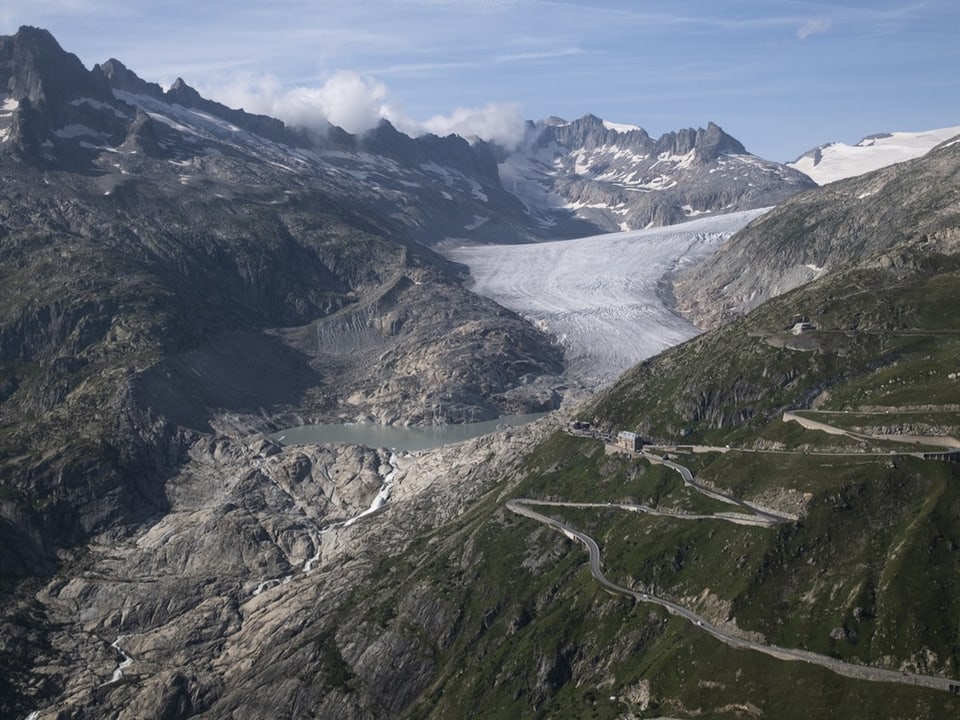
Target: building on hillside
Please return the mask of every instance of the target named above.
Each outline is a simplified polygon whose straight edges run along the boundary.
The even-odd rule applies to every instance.
[[[632,452],[636,452],[641,450],[643,446],[643,441],[641,437],[635,433],[630,431],[620,431],[617,436],[617,446],[624,449]]]
[[[795,335],[799,335],[805,332],[815,330],[816,328],[812,322],[810,317],[802,314],[794,314],[790,322],[783,329]]]

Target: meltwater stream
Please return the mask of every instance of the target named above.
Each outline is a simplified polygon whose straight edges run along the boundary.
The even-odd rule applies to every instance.
[[[286,445],[345,443],[376,448],[390,448],[389,470],[384,474],[379,491],[367,509],[350,518],[315,528],[311,536],[317,552],[303,563],[300,572],[305,574],[310,572],[320,560],[321,549],[320,536],[329,531],[349,527],[365,517],[378,513],[385,508],[389,501],[398,467],[398,452],[413,452],[430,449],[474,438],[507,427],[514,427],[532,422],[549,414],[539,413],[505,416],[489,421],[466,424],[429,427],[398,427],[375,424],[320,424],[290,428],[273,434],[271,438]],[[251,592],[254,597],[271,589],[291,582],[297,573],[261,580]]]

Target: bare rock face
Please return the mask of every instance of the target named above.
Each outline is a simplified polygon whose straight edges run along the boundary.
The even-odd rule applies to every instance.
[[[105,536],[77,555],[33,596],[19,597],[19,621],[12,624],[8,606],[4,628],[24,630],[27,613],[53,627],[28,660],[30,708],[41,717],[81,718],[90,713],[120,718],[275,717],[301,709],[345,719],[400,715],[424,690],[435,673],[435,656],[450,647],[462,609],[433,581],[406,582],[410,542],[455,517],[498,483],[519,452],[543,436],[551,425],[540,423],[413,456],[344,445],[290,447],[264,458],[262,438],[210,437],[194,442],[182,472],[167,485],[171,511],[121,542]],[[377,513],[368,511],[388,485],[388,501]]]
[[[17,99],[28,99],[32,107],[40,111],[48,108],[52,111],[62,110],[64,104],[79,97],[90,97],[95,100],[112,101],[113,97],[103,77],[89,73],[76,56],[65,52],[49,32],[40,28],[22,27],[16,35],[0,38],[0,84],[9,95]]]
[[[311,143],[276,121],[207,102],[183,82],[164,94],[113,60],[89,72],[45,31],[23,27],[15,36],[0,38],[0,83],[5,111],[0,114],[0,169],[4,177],[0,307],[0,537],[0,570],[20,576],[53,569],[57,551],[106,532],[121,538],[170,509],[165,482],[177,473],[198,435],[212,433],[214,418],[230,415],[247,429],[265,429],[292,416],[313,419],[375,419],[397,423],[445,423],[553,407],[559,399],[552,391],[525,392],[532,379],[556,377],[563,368],[562,352],[525,320],[465,290],[444,260],[413,237],[433,201],[398,189],[427,187],[421,167],[403,169],[394,158],[382,158],[383,169],[401,175],[389,189],[373,187],[330,161],[360,163],[373,156]],[[408,152],[436,163],[448,156],[460,175],[441,191],[452,197],[461,190],[479,204],[482,184],[495,182],[487,160],[470,164],[471,147],[462,140],[433,138],[428,148],[407,137]],[[241,554],[230,563],[253,561]]]
[[[742,144],[711,121],[706,128],[688,128],[653,139],[642,128],[610,124],[591,114],[570,122],[556,118],[529,124],[525,141],[502,161],[501,172],[517,193],[539,208],[537,197],[561,197],[576,221],[592,224],[606,232],[675,224],[699,215],[772,206],[802,190],[816,186],[811,179],[794,169],[750,155]]]
[[[101,103],[114,103],[115,99],[104,76],[98,72],[88,72],[77,57],[64,51],[47,30],[23,26],[15,36],[0,37],[0,88],[4,88],[4,95],[18,103],[13,113],[10,145],[26,157],[38,159],[47,135],[55,130],[73,125],[93,124],[101,132],[116,139],[122,131],[123,125],[120,117],[97,112],[96,106]]]
[[[712,328],[737,315],[744,314],[769,299],[810,282],[829,271],[855,263],[895,269],[898,263],[911,262],[901,249],[954,254],[960,246],[956,212],[960,166],[960,145],[946,143],[923,157],[809,191],[791,198],[735,235],[708,262],[683,272],[674,280],[673,289],[678,309],[702,328]]]

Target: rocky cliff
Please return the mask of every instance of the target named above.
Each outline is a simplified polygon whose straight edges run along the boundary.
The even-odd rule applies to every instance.
[[[923,157],[834,183],[793,197],[731,238],[709,262],[686,271],[674,280],[678,309],[702,327],[714,327],[735,316],[757,307],[768,299],[787,292],[844,265],[860,262],[894,267],[915,250],[953,254],[960,245],[960,227],[958,177],[960,170],[960,144],[948,141]]]
[[[535,209],[564,208],[577,218],[609,231],[625,230],[673,224],[701,215],[772,206],[797,192],[815,185],[808,177],[790,168],[750,155],[741,143],[711,122],[706,129],[684,129],[653,139],[643,128],[611,124],[589,114],[572,122],[554,118],[528,125],[526,138],[517,151],[507,156],[500,165],[504,184]]]

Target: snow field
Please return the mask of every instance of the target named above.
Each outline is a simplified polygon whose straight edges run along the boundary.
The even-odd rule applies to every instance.
[[[884,136],[867,138],[852,146],[841,143],[832,143],[820,148],[821,159],[817,163],[812,157],[804,156],[787,165],[805,173],[820,185],[863,174],[890,165],[922,156],[936,146],[960,134],[960,126],[920,132],[897,132]]]

